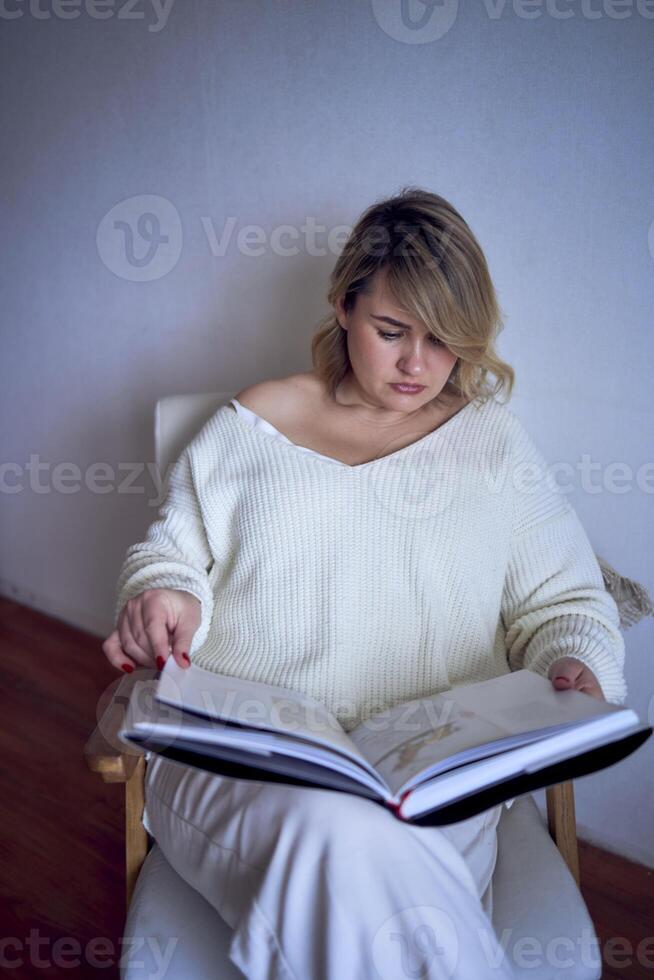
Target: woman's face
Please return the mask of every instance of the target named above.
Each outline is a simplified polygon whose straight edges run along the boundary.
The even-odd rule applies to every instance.
[[[458,358],[414,318],[401,309],[386,286],[386,275],[383,271],[376,274],[372,282],[372,293],[358,295],[354,309],[346,313],[340,300],[335,307],[339,321],[348,333],[347,341],[353,376],[347,379],[353,391],[368,404],[400,413],[417,411],[438,396],[445,385]],[[391,386],[397,383],[425,386],[416,394],[404,393]]]

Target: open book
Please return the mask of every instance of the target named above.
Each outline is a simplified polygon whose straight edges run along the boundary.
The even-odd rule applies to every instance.
[[[549,680],[526,668],[479,683],[460,685],[446,692],[406,702],[376,714],[346,733],[331,713],[315,699],[294,691],[216,673],[194,665],[181,669],[170,656],[158,680],[136,682],[120,736],[125,742],[195,767],[231,777],[342,791],[366,797],[389,808],[397,818],[420,825],[438,825],[459,821],[522,794],[602,769],[624,758],[644,742],[653,731],[631,709],[609,704],[577,691],[556,691]]]

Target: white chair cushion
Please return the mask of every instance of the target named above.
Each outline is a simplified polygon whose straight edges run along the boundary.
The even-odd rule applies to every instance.
[[[232,931],[211,905],[173,870],[155,842],[145,860],[136,884],[124,932],[124,942],[120,974],[121,980],[152,980],[157,977],[166,980],[243,980],[243,975],[229,959],[228,954]]]
[[[498,855],[492,881],[493,893],[493,925],[500,944],[507,950],[517,978],[531,977],[535,980],[598,980],[601,976],[601,960],[597,947],[596,934],[585,903],[574,879],[550,835],[532,796],[528,794],[517,799],[510,810],[504,810],[498,828]]]
[[[498,857],[493,879],[493,927],[513,966],[516,977],[537,980],[598,980],[602,973],[593,940],[596,936],[588,912],[574,880],[550,837],[533,797],[529,795],[518,798],[510,810],[503,811],[498,828]],[[124,932],[130,960],[121,968],[121,980],[144,980],[163,975],[168,980],[237,980],[243,976],[227,957],[232,931],[208,902],[177,875],[155,843],[149,852],[138,879]]]

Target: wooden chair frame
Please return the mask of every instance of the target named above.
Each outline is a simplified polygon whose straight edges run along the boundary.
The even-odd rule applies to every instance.
[[[153,679],[157,673],[154,669],[141,668],[121,679],[84,749],[84,757],[90,769],[99,773],[104,781],[109,783],[120,782],[125,784],[125,838],[126,910],[130,904],[137,879],[151,843],[150,838],[142,823],[144,805],[145,755],[135,747],[129,748],[118,739],[118,732],[123,722],[134,684],[138,681]],[[578,885],[580,881],[573,785],[569,780],[546,789],[548,829],[551,836]]]

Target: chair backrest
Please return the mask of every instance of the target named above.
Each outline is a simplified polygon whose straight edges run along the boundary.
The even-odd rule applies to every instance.
[[[236,392],[212,392],[167,396],[158,400],[155,407],[155,458],[159,473],[164,479],[171,464],[176,461],[184,449],[215,411],[235,396]]]

